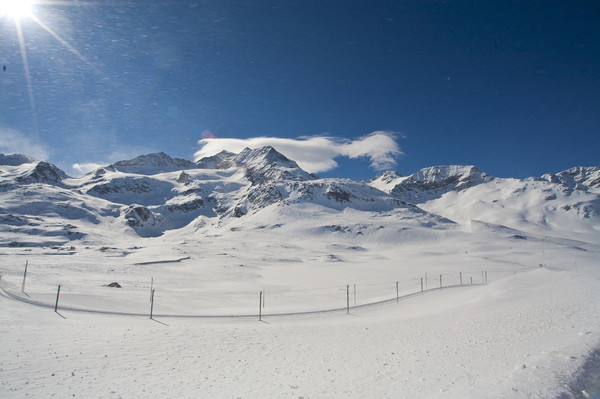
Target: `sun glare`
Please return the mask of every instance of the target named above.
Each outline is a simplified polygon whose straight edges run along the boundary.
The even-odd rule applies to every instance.
[[[10,16],[16,19],[27,17],[32,15],[33,1],[31,0],[0,0],[0,17],[6,16]]]

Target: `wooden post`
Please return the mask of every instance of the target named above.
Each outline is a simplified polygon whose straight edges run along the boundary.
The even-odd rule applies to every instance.
[[[349,285],[347,285],[347,291],[346,289],[347,293],[347,314],[349,314]]]
[[[485,284],[489,283],[488,282],[487,275],[487,271],[485,271]]]
[[[470,277],[470,283],[472,286],[473,282],[473,277]]]
[[[440,289],[442,289],[442,274],[440,274]]]
[[[24,294],[25,286],[26,276],[27,272],[28,262],[27,260],[26,263],[23,278],[21,290]]]
[[[462,272],[460,272],[460,285],[463,286]]]
[[[421,278],[421,293],[423,293],[424,292],[423,287],[423,278]]]
[[[60,291],[61,286],[59,284],[58,287],[56,299],[55,307],[54,311],[57,312],[58,307],[58,303],[59,299]]]
[[[259,321],[262,321],[262,315],[263,297],[263,291],[260,292],[259,301]]]
[[[396,287],[397,303],[399,300],[399,282],[396,282]]]
[[[153,313],[154,297],[155,291],[156,290],[152,289],[151,294],[151,304],[150,315],[150,319],[153,319]]]

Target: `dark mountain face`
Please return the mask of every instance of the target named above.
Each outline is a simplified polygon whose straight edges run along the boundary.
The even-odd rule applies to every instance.
[[[63,180],[69,177],[61,170],[55,166],[45,161],[41,161],[35,165],[35,166],[30,172],[17,178],[18,182],[23,184],[32,183],[44,183],[54,185],[58,185],[62,183]]]

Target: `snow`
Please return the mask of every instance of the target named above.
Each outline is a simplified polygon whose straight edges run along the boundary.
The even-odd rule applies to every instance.
[[[434,181],[434,195],[427,195],[428,185],[421,180],[424,202],[414,205],[388,194],[407,179],[391,173],[367,183],[338,179],[279,180],[280,170],[301,177],[301,170],[267,150],[282,170],[258,157],[245,158],[258,173],[266,167],[273,179],[252,183],[245,168],[197,169],[175,170],[154,174],[107,171],[59,182],[19,184],[16,179],[34,169],[37,164],[3,165],[0,210],[0,331],[0,398],[49,397],[163,398],[168,397],[261,398],[439,398],[570,398],[599,395],[593,376],[581,377],[582,366],[594,371],[600,341],[599,255],[597,171],[593,168],[575,169],[543,179],[486,179],[457,189],[455,184],[474,174],[472,167],[445,167],[444,188]],[[152,216],[133,227],[125,213],[137,207]],[[96,196],[85,194],[99,185],[111,189]],[[146,182],[150,191],[135,192],[135,181]],[[153,320],[149,319],[151,290],[154,289]],[[58,312],[53,312],[60,285]],[[264,301],[259,322],[260,291]],[[28,276],[22,292],[25,264]],[[107,286],[115,281],[121,288]]]
[[[186,397],[424,397],[547,398],[565,391],[590,352],[600,344],[597,246],[581,243],[578,249],[569,242],[512,239],[509,233],[481,226],[474,235],[449,226],[436,230],[413,228],[413,240],[403,241],[398,230],[395,246],[347,233],[324,229],[314,238],[296,233],[315,224],[299,216],[294,226],[269,224],[261,229],[222,231],[221,237],[192,237],[182,232],[136,242],[145,246],[116,247],[102,249],[2,248],[3,269],[0,285],[7,293],[43,303],[50,307],[34,306],[4,297],[0,298],[3,344],[0,357],[0,393],[7,398],[32,396],[133,398]],[[399,280],[400,296],[419,292],[423,274],[427,273],[428,289],[437,288],[442,273],[445,288],[418,294],[395,302],[395,282]],[[357,284],[357,305],[392,298],[384,305],[353,309],[346,315],[346,284],[354,307],[353,284]],[[359,219],[359,210],[345,215],[318,213],[322,224]],[[269,315],[321,309],[342,309],[332,313],[286,316]],[[265,290],[264,322],[257,321],[259,291]],[[155,320],[148,319],[151,281],[155,292]],[[29,261],[25,295],[19,293],[25,259]],[[67,310],[67,306],[100,311],[133,313],[120,315]],[[172,317],[179,315],[198,316],[245,315],[241,318]],[[58,283],[61,287],[59,314],[53,312]],[[482,285],[482,271],[488,271],[488,285]],[[463,272],[464,287],[447,287],[459,285],[459,271]],[[112,282],[119,282],[123,289],[105,287]],[[281,220],[273,208],[273,221]],[[296,211],[313,213],[317,208]]]

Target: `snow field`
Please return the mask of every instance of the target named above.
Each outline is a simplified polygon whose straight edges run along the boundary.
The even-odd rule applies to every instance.
[[[476,233],[453,228],[392,245],[375,243],[366,237],[330,232],[317,239],[293,231],[304,227],[301,219],[291,228],[227,231],[220,237],[201,236],[191,241],[182,233],[114,248],[77,247],[74,251],[39,247],[2,249],[1,288],[19,295],[25,261],[29,261],[26,291],[29,300],[39,300],[52,307],[37,307],[1,296],[0,397],[51,397],[164,398],[169,397],[257,398],[417,397],[546,398],[565,393],[589,354],[600,344],[597,250],[592,244],[544,238],[517,239],[499,229],[480,226]],[[461,270],[464,282],[488,272],[488,284],[434,291],[378,306],[314,315],[275,317],[268,313],[343,308],[346,304],[346,285],[350,285],[350,304],[354,306],[353,283],[357,283],[357,304],[395,297],[395,282],[399,281],[399,294],[420,291],[420,279],[427,272],[429,289],[436,285],[440,273],[448,284],[458,284]],[[250,314],[251,318],[178,318],[163,315]],[[69,311],[65,306],[142,314],[126,316]],[[263,322],[257,321],[259,291],[267,290]],[[156,290],[154,320],[148,319],[151,277]],[[62,285],[58,316],[52,311],[58,283]],[[115,281],[124,287],[120,289],[104,286]]]
[[[555,396],[562,391],[584,359],[585,354],[599,342],[598,301],[589,301],[597,292],[597,282],[577,273],[539,269],[481,286],[439,291],[372,308],[354,310],[349,314],[265,318],[264,322],[242,319],[197,319],[128,317],[61,311],[62,319],[50,310],[4,299],[0,300],[4,344],[0,364],[0,389],[5,397],[106,397],[110,398],[171,397],[259,398],[264,397],[430,397],[543,398]]]

